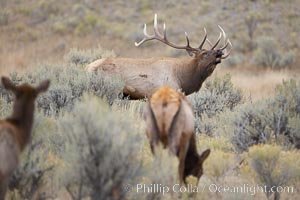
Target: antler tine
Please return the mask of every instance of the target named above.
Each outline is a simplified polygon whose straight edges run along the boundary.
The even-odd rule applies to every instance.
[[[228,38],[227,42],[227,46],[229,44],[230,45],[230,49],[228,53],[220,58],[224,59],[227,58],[229,56],[232,49],[232,44]]]
[[[222,27],[219,25],[218,26],[222,33],[224,38],[224,46],[220,48],[220,50],[224,50],[228,45],[228,42],[226,34]]]
[[[190,44],[187,32],[185,32],[186,39],[187,43],[187,47],[190,47]]]
[[[224,59],[227,58],[229,56],[232,49],[232,44],[229,39],[228,40],[225,32],[221,26],[219,24],[218,26],[222,32],[224,39],[224,46],[220,48],[221,51],[225,50],[225,55],[220,58]],[[227,53],[227,49],[226,49],[229,44],[230,45],[230,49]]]
[[[226,49],[227,45],[228,47],[229,41],[228,43],[229,39],[228,38],[224,46],[219,49],[222,50]]]
[[[199,49],[201,50],[207,38],[207,32],[205,26],[204,29],[205,34],[204,38],[198,48]],[[211,46],[212,46],[212,45],[211,44]]]
[[[145,36],[150,37],[151,37],[147,32],[147,26],[148,25],[144,24],[144,31],[143,31]]]
[[[154,31],[155,35],[159,36],[160,38],[164,38],[163,37],[159,31],[158,28],[157,18],[157,14],[155,12],[154,21]]]
[[[144,34],[146,37],[141,40],[141,41],[137,43],[138,42],[135,42],[135,46],[139,46],[143,43],[148,40],[150,40],[150,38],[154,37],[154,35],[150,36],[147,32],[147,26],[148,25],[144,24],[144,31],[143,29]]]
[[[227,37],[226,38],[226,34],[222,27],[219,25],[218,26],[222,33],[223,35],[225,41]]]
[[[218,45],[221,39],[222,35],[222,33],[220,33],[219,37],[215,44],[211,49],[212,50]]]
[[[154,17],[154,34],[152,35],[147,34],[146,25],[144,25],[144,36],[145,36],[139,43],[135,42],[135,46],[138,46],[147,41],[152,40],[158,40],[162,42],[167,45],[177,49],[184,49],[188,51],[189,53],[192,52],[199,51],[199,49],[193,48],[190,45],[189,39],[186,32],[186,36],[187,44],[186,46],[179,46],[168,41],[166,31],[166,26],[164,23],[163,28],[163,33],[162,35],[158,28],[157,18],[157,14],[155,14]]]
[[[140,46],[143,43],[148,40],[146,38],[142,39],[140,42],[135,42],[135,45],[137,47]],[[148,39],[149,40],[149,39]]]
[[[164,22],[163,29],[164,39],[167,40],[166,29],[166,24]]]
[[[151,37],[147,32],[147,27],[145,23],[144,25],[144,31],[143,31],[145,36],[149,38],[150,37]],[[135,46],[139,46],[146,41],[146,38],[143,38],[140,42],[136,43],[138,42],[135,42]]]

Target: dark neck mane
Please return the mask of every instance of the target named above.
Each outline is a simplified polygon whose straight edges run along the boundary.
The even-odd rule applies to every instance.
[[[199,91],[204,81],[211,75],[214,70],[216,66],[215,64],[209,64],[205,67],[199,66],[200,64],[198,59],[197,58],[193,58],[186,66],[181,66],[176,70],[178,74],[177,75],[180,81],[180,84],[182,88],[186,95]]]

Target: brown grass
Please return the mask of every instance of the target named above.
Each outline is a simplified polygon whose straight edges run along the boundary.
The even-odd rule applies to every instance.
[[[261,99],[265,99],[274,95],[276,85],[282,83],[282,81],[291,79],[292,78],[300,81],[299,72],[292,70],[283,70],[279,71],[265,70],[247,70],[239,68],[231,68],[229,69],[220,67],[222,68],[218,68],[214,76],[226,74],[227,73],[231,75],[234,86],[242,90],[246,98],[249,98],[254,101]]]

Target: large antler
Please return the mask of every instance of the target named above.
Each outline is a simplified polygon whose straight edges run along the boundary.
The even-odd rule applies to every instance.
[[[190,44],[188,36],[186,32],[185,33],[187,44],[186,46],[179,46],[170,42],[167,38],[166,31],[166,26],[164,22],[163,29],[163,33],[162,35],[158,29],[157,20],[157,14],[155,14],[154,17],[154,33],[153,35],[149,35],[147,32],[147,27],[145,23],[144,26],[144,37],[139,43],[135,42],[135,46],[139,46],[145,42],[148,41],[153,40],[155,39],[160,41],[167,45],[177,49],[184,49],[190,53],[201,50],[205,41],[207,36],[206,31],[204,28],[205,34],[205,36],[199,48],[194,48],[190,46]]]
[[[215,44],[216,45],[212,45],[212,43],[208,40],[210,39],[206,39],[212,48],[210,49],[212,50],[217,46],[220,41],[222,35],[223,35],[224,41],[224,46],[219,49],[220,50],[222,51],[225,50],[225,55],[220,58],[224,59],[227,58],[230,54],[232,48],[232,44],[228,38],[227,37],[225,32],[221,26],[219,24],[218,26],[221,31],[221,32],[218,39]],[[229,44],[230,48],[229,52],[227,52],[227,48]]]
[[[190,44],[188,36],[186,32],[185,33],[187,44],[186,46],[179,46],[175,44],[170,42],[167,38],[166,31],[166,26],[164,22],[163,27],[163,33],[162,35],[158,29],[157,20],[157,14],[155,14],[154,17],[154,34],[150,36],[147,32],[147,26],[148,25],[144,24],[144,37],[139,43],[135,42],[135,46],[139,46],[145,42],[147,41],[154,40],[158,40],[162,42],[167,45],[177,49],[185,49],[191,56],[193,52],[196,52],[201,51],[206,40],[210,45],[212,47],[211,50],[215,49],[219,43],[223,34],[224,40],[224,46],[218,49],[222,51],[225,50],[225,55],[220,58],[224,59],[227,58],[229,55],[231,51],[232,47],[232,45],[229,39],[227,39],[226,34],[222,27],[218,25],[221,31],[219,36],[215,44],[214,45],[208,40],[207,35],[206,29],[204,28],[205,35],[201,43],[198,48],[194,48],[190,46]],[[226,49],[229,44],[231,48],[230,49],[228,53]]]

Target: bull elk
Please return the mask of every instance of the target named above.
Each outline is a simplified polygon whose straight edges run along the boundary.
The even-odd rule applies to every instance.
[[[197,49],[190,46],[189,38],[185,32],[187,44],[184,46],[180,46],[170,42],[167,38],[165,23],[163,27],[163,35],[158,28],[157,21],[157,16],[155,13],[154,22],[154,35],[148,35],[146,24],[144,26],[144,39],[137,43],[135,43],[135,46],[139,46],[144,43],[151,40],[157,40],[176,49],[181,49],[186,50],[191,57],[181,58],[156,58],[142,59],[120,58],[107,58],[99,59],[87,65],[85,69],[90,72],[96,71],[99,69],[105,73],[119,75],[125,83],[125,86],[123,90],[124,95],[128,96],[132,99],[139,99],[152,96],[150,95],[161,86],[166,85],[176,89],[180,89],[187,95],[188,95],[199,90],[204,82],[213,72],[217,64],[221,63],[221,60],[226,58],[229,56],[232,46],[223,29],[219,26],[221,32],[215,44],[212,44],[207,38],[206,28],[204,28],[205,35],[201,43]],[[224,39],[224,46],[217,49],[217,47],[223,35]],[[206,41],[210,44],[211,49],[207,50],[203,48]],[[230,51],[225,50],[230,45]]]
[[[11,81],[11,80],[5,77],[2,77],[2,83],[5,89],[9,90],[14,93],[15,97],[13,105],[13,111],[12,116],[4,120],[0,120],[0,187],[0,200],[4,200],[10,177],[11,177],[14,171],[17,167],[19,162],[19,158],[20,154],[25,147],[29,140],[31,135],[31,131],[33,122],[34,112],[34,103],[36,98],[41,92],[45,92],[48,88],[50,83],[48,79],[40,84],[40,85],[36,87],[32,87],[27,84],[23,84],[19,86],[15,86]]]
[[[179,180],[185,182],[185,178],[190,175],[197,176],[198,182],[203,173],[202,165],[205,160],[210,154],[210,149],[206,150],[200,155],[198,154],[197,149],[194,130],[194,116],[191,104],[185,95],[167,86],[163,86],[156,91],[151,97],[148,104],[144,107],[144,118],[146,122],[146,133],[149,140],[152,153],[155,154],[155,147],[161,142],[164,148],[168,147],[171,153],[179,158]]]

